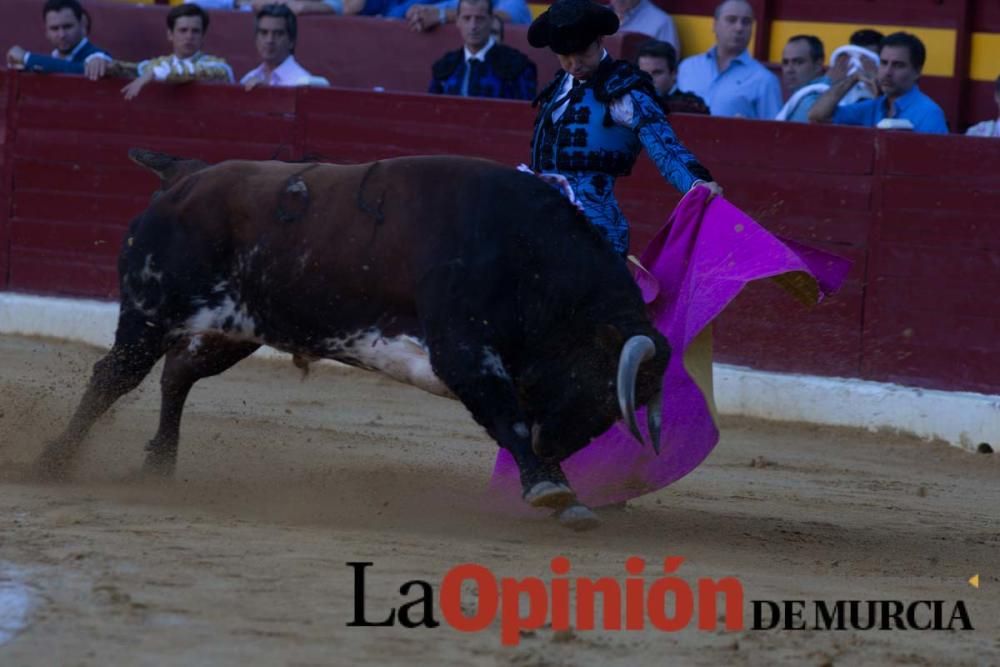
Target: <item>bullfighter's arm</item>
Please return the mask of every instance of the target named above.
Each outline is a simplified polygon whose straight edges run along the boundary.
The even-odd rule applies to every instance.
[[[614,100],[611,104],[611,115],[614,122],[635,131],[662,176],[680,192],[685,193],[700,182],[714,184],[713,178],[710,173],[678,139],[659,104],[647,94],[641,91],[634,90]]]
[[[148,77],[156,81],[173,84],[180,84],[200,80],[217,80],[231,83],[235,82],[235,78],[230,67],[223,59],[212,56],[203,56],[195,62],[185,61],[178,61],[167,56],[143,62],[138,65],[138,72],[140,77]]]

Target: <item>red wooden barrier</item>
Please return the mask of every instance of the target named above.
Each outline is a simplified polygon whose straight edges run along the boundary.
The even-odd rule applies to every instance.
[[[1000,378],[992,369],[1000,335],[1000,184],[1000,155],[990,139],[883,133],[869,130],[677,115],[672,121],[679,134],[726,187],[727,197],[775,232],[840,252],[856,261],[846,286],[835,298],[813,310],[803,310],[771,284],[752,285],[716,327],[720,359],[767,369],[862,377],[942,388],[1000,392]],[[120,100],[115,83],[92,84],[77,78],[0,74],[0,90],[17,89],[16,103],[8,109],[5,144],[7,169],[13,172],[9,225],[10,241],[8,290],[112,298],[115,294],[114,258],[127,221],[145,206],[157,179],[126,161],[126,148],[137,145],[216,162],[227,157],[294,158],[311,154],[344,163],[405,154],[462,153],[489,157],[511,165],[526,161],[533,111],[527,103],[329,89],[243,91],[223,85],[151,86],[131,105]],[[633,248],[641,248],[679,199],[643,157],[633,175],[620,181],[618,194],[634,227]]]

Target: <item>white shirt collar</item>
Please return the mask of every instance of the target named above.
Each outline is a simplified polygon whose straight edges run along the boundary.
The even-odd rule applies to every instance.
[[[467,62],[471,60],[477,60],[481,62],[485,62],[485,57],[488,51],[494,46],[496,42],[494,37],[490,36],[484,47],[474,54],[466,46],[464,49],[465,61]]]
[[[289,54],[286,58],[280,65],[270,72],[267,79],[267,84],[271,86],[289,86],[302,85],[308,82],[311,74],[299,65],[295,59],[293,54]],[[267,69],[263,63],[243,77],[245,81],[252,77],[264,77]]]

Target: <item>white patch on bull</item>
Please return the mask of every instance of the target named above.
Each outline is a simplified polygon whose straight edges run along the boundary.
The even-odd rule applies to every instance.
[[[291,181],[291,182],[286,188],[286,192],[293,193],[297,193],[308,194],[306,183],[301,179],[302,178],[297,177]]]
[[[201,336],[196,335],[191,337],[187,350],[188,353],[193,355],[197,353],[201,346],[203,341]]]
[[[481,368],[483,374],[488,375],[494,375],[505,380],[509,380],[510,378],[498,353],[492,347],[486,346],[483,349],[483,356]]]
[[[387,338],[376,328],[371,328],[336,338],[329,338],[322,342],[330,356],[339,360],[350,360],[366,368],[381,372],[397,380],[417,387],[434,394],[453,398],[452,393],[434,373],[430,364],[428,350],[422,340],[405,334]]]
[[[144,300],[137,295],[133,295],[132,300],[133,307],[145,316],[148,317],[155,317],[157,313],[156,307],[146,307]]]
[[[248,312],[245,304],[238,304],[228,295],[219,305],[213,308],[203,307],[198,310],[185,322],[184,328],[186,334],[195,334],[208,331],[219,331],[231,338],[261,342],[256,333],[256,324]]]
[[[228,281],[222,280],[214,285],[210,291],[214,294],[220,294],[226,292],[228,289]]]
[[[144,266],[140,274],[143,281],[147,282],[153,280],[158,282],[162,280],[163,275],[163,271],[155,271],[153,268],[153,256],[150,252],[145,258]]]
[[[530,432],[526,424],[522,422],[514,423],[513,429],[516,435],[521,438],[526,438],[530,436]]]

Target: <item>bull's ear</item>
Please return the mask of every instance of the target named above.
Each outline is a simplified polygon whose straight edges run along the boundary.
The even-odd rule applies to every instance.
[[[616,326],[609,324],[602,324],[598,326],[596,334],[596,340],[599,347],[618,351],[623,347],[625,339],[624,335]]]

